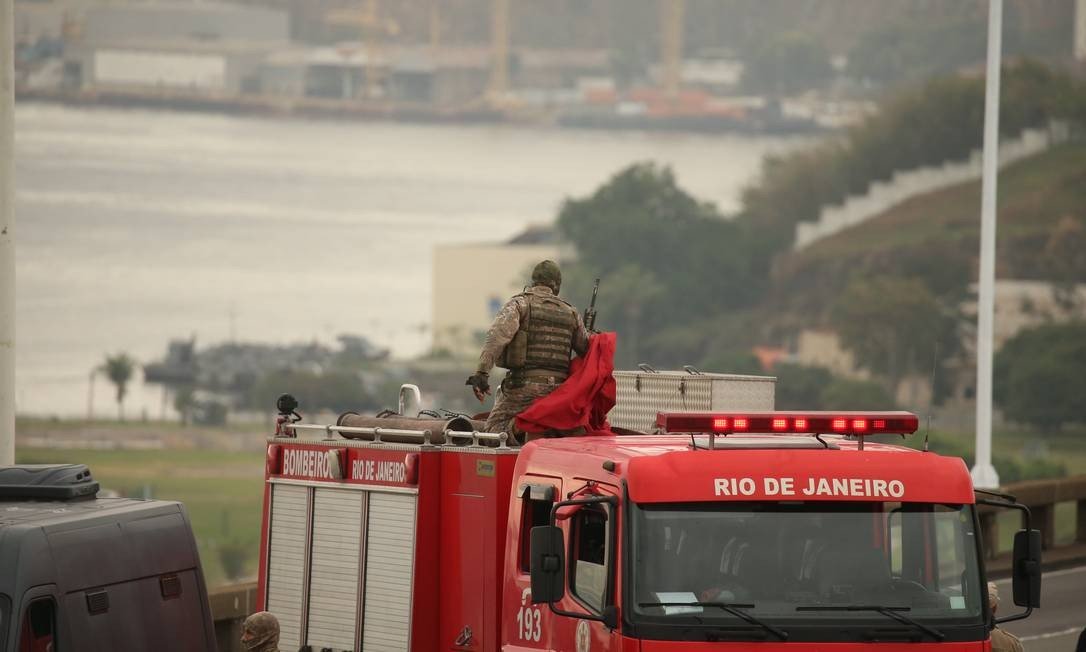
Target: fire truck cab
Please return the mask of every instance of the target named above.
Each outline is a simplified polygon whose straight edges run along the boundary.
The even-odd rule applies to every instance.
[[[283,650],[577,650],[892,649],[988,650],[992,620],[977,509],[978,503],[1023,510],[1027,527],[1016,536],[1014,603],[1027,608],[1005,619],[1025,617],[1039,602],[1040,535],[1028,526],[1028,512],[1008,497],[976,497],[963,460],[867,440],[872,435],[912,434],[918,419],[907,412],[828,414],[795,412],[660,413],[655,434],[538,439],[518,448],[492,433],[294,425],[269,440],[258,604],[280,617]]]

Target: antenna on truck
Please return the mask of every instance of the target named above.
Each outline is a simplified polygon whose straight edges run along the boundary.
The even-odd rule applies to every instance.
[[[936,340],[933,355],[933,362],[931,380],[929,391],[929,404],[926,417],[925,438],[924,436],[923,452],[929,452],[929,439],[930,435],[936,382],[936,375],[938,367],[938,358],[939,344]]]

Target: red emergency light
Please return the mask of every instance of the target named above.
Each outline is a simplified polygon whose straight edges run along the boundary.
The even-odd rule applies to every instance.
[[[853,435],[892,434],[914,434],[919,426],[919,418],[911,413],[902,411],[882,412],[856,412],[850,413],[777,411],[772,412],[714,413],[659,413],[656,422],[657,428],[668,433],[709,433],[732,434],[737,432],[790,434],[803,433],[833,433]]]

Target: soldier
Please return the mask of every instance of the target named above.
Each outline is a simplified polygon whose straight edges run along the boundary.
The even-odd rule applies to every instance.
[[[279,652],[278,644],[280,633],[279,623],[274,615],[267,611],[263,611],[252,614],[244,620],[241,642],[244,649],[250,652]]]
[[[995,626],[991,632],[991,648],[992,652],[1023,652],[1023,647],[1020,641],[1016,636],[997,626]],[[994,617],[1000,601],[998,589],[994,582],[988,582],[988,588],[989,604],[994,619]]]
[[[476,371],[466,382],[481,403],[490,391],[488,373],[496,365],[510,369],[499,389],[494,406],[485,425],[485,431],[514,433],[514,418],[534,401],[553,392],[567,378],[572,351],[582,356],[588,348],[589,334],[578,311],[570,304],[557,296],[561,285],[561,273],[557,263],[544,259],[532,271],[532,286],[510,299],[499,312],[487,334]]]

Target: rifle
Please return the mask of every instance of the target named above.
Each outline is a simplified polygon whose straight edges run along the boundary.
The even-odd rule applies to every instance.
[[[595,307],[599,288],[600,280],[598,277],[595,282],[590,303],[588,308],[586,308],[583,321],[587,330],[591,332],[595,332],[595,323],[597,315],[597,312]]]

